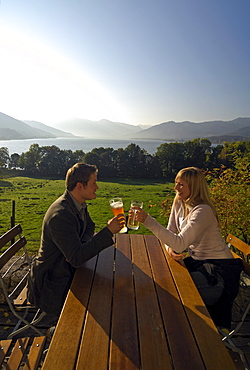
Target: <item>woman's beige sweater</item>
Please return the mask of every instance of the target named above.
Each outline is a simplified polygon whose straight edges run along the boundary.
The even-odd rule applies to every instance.
[[[167,229],[158,223],[155,219],[148,215],[144,223],[144,225],[156,235],[163,243],[172,248],[175,252],[180,253],[187,249],[190,255],[193,258],[197,260],[212,259],[224,259],[233,258],[231,253],[221,234],[217,220],[210,206],[205,204],[201,204],[191,208],[188,215],[184,220],[184,209],[180,201],[177,204],[173,206],[171,212]]]

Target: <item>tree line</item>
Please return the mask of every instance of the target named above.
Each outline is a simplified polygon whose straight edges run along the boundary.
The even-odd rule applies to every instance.
[[[115,150],[112,148],[95,148],[86,154],[81,150],[74,151],[70,150],[63,150],[54,145],[41,147],[37,144],[32,144],[27,152],[25,152],[20,155],[16,153],[9,155],[8,149],[5,147],[0,148],[0,170],[17,168],[23,171],[27,174],[50,177],[56,176],[64,178],[66,172],[74,163],[83,162],[97,165],[100,178],[173,178],[182,167],[195,166],[207,170],[211,170],[225,166],[228,168],[233,168],[244,159],[244,163],[249,166],[250,141],[226,143],[215,146],[207,139],[202,139],[198,138],[184,143],[177,142],[161,144],[157,149],[156,153],[152,155],[134,143],[129,144],[125,149],[121,148]]]

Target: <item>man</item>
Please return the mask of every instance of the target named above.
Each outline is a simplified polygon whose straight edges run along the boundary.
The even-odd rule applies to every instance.
[[[32,265],[28,288],[28,293],[29,301],[47,313],[59,316],[76,268],[106,248],[113,244],[113,234],[117,233],[124,225],[125,219],[124,215],[119,215],[108,221],[107,226],[94,235],[94,231],[95,225],[90,216],[87,210],[86,201],[96,198],[97,182],[97,170],[96,166],[82,163],[78,163],[68,170],[66,177],[66,191],[50,206],[45,215],[43,223],[40,248],[37,257]]]

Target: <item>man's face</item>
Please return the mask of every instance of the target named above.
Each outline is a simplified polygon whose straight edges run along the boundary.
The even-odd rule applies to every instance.
[[[84,184],[82,189],[81,194],[83,201],[94,199],[96,198],[96,190],[99,189],[99,188],[97,184],[97,175],[98,174],[94,173],[92,174],[91,174],[90,178],[86,186],[84,186]]]

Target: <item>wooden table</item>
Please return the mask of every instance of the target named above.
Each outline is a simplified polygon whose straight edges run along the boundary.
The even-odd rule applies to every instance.
[[[108,248],[77,270],[60,317],[42,369],[47,370],[78,369],[82,370],[123,369],[163,370],[172,369],[209,370],[235,369],[234,363],[220,339],[219,335],[187,270],[167,255],[164,248],[154,235],[117,234],[116,245]]]

